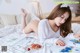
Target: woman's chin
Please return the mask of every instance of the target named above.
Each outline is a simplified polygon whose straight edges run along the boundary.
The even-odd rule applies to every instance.
[[[60,29],[60,25],[56,25],[58,29],[59,27]]]

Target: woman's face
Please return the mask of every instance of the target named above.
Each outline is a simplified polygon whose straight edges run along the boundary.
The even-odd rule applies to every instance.
[[[69,13],[67,12],[66,12],[62,15],[60,16],[62,17],[56,17],[54,20],[54,21],[56,25],[56,26],[60,27],[64,22],[65,24],[65,22],[68,18],[69,17]]]

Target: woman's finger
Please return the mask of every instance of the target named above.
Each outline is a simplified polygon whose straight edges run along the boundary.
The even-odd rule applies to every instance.
[[[60,46],[64,46],[65,44],[65,43],[61,41],[60,44]]]

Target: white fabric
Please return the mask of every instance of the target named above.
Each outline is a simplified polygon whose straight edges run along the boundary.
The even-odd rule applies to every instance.
[[[59,30],[56,32],[54,32],[51,28],[47,19],[44,19],[40,21],[38,27],[38,35],[41,43],[43,43],[45,40],[54,42],[55,43],[60,36],[60,30]]]
[[[56,32],[54,32],[51,28],[47,19],[44,19],[40,21],[38,27],[38,36],[40,37],[38,37],[41,43],[43,44],[44,42],[47,43],[54,43],[55,46],[56,41],[60,39],[64,41],[65,42],[63,37],[60,36],[60,29]],[[74,33],[69,33],[66,38],[66,39],[70,39],[68,40],[72,39],[76,39],[73,35],[77,33],[79,33],[80,34],[79,30],[80,32],[80,30],[77,29],[80,29],[79,26],[80,28],[80,24],[72,24],[72,31],[73,29]],[[79,28],[76,28],[77,27]]]
[[[34,38],[35,34],[34,33],[26,34],[22,33],[20,25],[15,25],[9,26],[11,25],[7,26],[3,28],[0,29],[0,47],[3,46],[7,46],[8,48],[7,52],[5,53],[64,53],[60,51],[66,47],[68,47],[73,46],[73,50],[72,48],[71,53],[78,53],[80,52],[80,44],[75,44],[74,46],[72,42],[68,40],[69,37],[73,37],[71,36],[73,35],[67,34],[70,35],[67,39],[67,36],[66,38],[58,37],[64,40],[66,44],[67,45],[63,47],[61,46],[52,45],[54,44],[49,42],[53,42],[49,40],[51,39],[48,40],[47,38],[46,41],[48,43],[42,44],[42,48],[38,50],[35,50],[27,51],[27,48],[31,45],[29,44],[36,43],[40,44],[37,39]],[[71,52],[63,52],[65,53],[69,53]],[[0,52],[1,53],[2,53],[1,49]],[[27,36],[29,37],[26,37]],[[26,49],[25,50],[25,48],[26,48]],[[77,51],[76,52],[76,50],[77,50]]]
[[[72,23],[72,29],[75,34],[78,33],[80,34],[80,24],[76,23]]]
[[[75,33],[69,33],[66,37],[66,38],[71,39],[75,39],[74,34]]]

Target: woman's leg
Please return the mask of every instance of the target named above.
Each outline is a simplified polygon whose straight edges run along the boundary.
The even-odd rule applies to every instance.
[[[25,9],[21,9],[22,11],[23,18],[22,19],[22,29],[24,33],[28,33],[33,32],[37,33],[37,31],[39,20],[36,19],[31,21],[30,23],[26,24],[26,18],[28,13],[27,13]]]
[[[26,26],[26,21],[27,13],[25,9],[21,9],[23,18],[22,19],[22,23],[21,21],[22,27],[22,31]]]
[[[39,20],[33,20],[28,24],[27,25],[23,30],[23,32],[27,34],[28,33],[33,32],[37,33]]]

